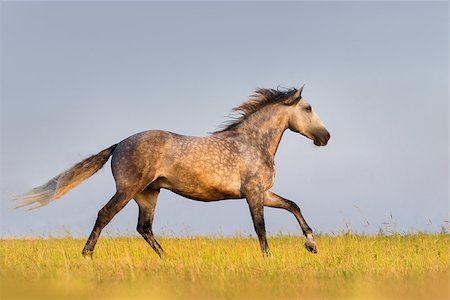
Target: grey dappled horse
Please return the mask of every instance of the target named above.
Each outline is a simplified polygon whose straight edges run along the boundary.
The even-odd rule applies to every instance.
[[[310,228],[303,217],[299,208],[295,203],[270,191],[274,181],[274,157],[283,134],[286,128],[310,138],[318,146],[325,146],[330,138],[330,134],[308,102],[301,95],[303,86],[299,89],[280,90],[268,89],[258,89],[248,101],[233,109],[241,115],[229,123],[224,128],[205,137],[189,137],[166,131],[154,130],[137,133],[86,159],[58,175],[45,184],[18,198],[18,207],[30,205],[32,209],[43,206],[59,198],[99,170],[112,155],[112,171],[116,184],[117,191],[105,206],[100,210],[94,227],[82,252],[84,256],[92,254],[98,238],[102,230],[120,210],[133,198],[139,206],[139,212],[137,230],[160,257],[164,254],[162,247],[155,239],[152,230],[152,224],[159,191],[164,188],[191,199],[207,202],[228,199],[239,199],[246,198],[263,255],[270,255],[266,237],[263,209],[264,206],[286,209],[294,214],[306,238],[305,247],[312,252],[317,252],[317,247]]]

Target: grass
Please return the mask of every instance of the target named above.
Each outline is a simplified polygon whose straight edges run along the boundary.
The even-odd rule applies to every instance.
[[[302,237],[280,236],[268,238],[274,257],[265,259],[260,256],[258,240],[250,238],[210,238],[206,237],[176,238],[162,237],[158,239],[168,254],[166,258],[160,260],[143,240],[137,237],[115,238],[100,238],[93,259],[84,259],[80,254],[85,241],[71,238],[23,240],[10,239],[0,241],[0,278],[2,299],[197,299],[301,299],[449,299],[449,235],[444,233],[383,236],[366,236],[350,235],[316,237],[320,252],[314,255],[304,250]]]

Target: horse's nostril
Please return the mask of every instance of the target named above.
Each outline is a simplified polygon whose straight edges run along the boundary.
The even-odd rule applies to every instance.
[[[326,137],[327,140],[331,139],[329,138],[331,137],[329,132],[327,132]]]

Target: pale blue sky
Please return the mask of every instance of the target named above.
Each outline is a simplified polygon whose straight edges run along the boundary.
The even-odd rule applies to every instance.
[[[223,122],[233,107],[241,103],[258,87],[297,86],[306,82],[304,94],[322,118],[333,136],[326,148],[315,148],[310,141],[289,131],[285,134],[276,157],[277,173],[274,191],[298,203],[307,221],[317,232],[336,233],[348,226],[355,231],[373,233],[392,217],[400,232],[420,230],[437,231],[449,218],[448,199],[448,2],[241,2],[225,3],[191,2],[182,3],[132,2],[2,2],[1,87],[1,236],[60,234],[66,227],[75,235],[88,235],[99,210],[115,191],[109,162],[103,170],[61,199],[43,208],[30,212],[11,210],[10,192],[21,193],[41,184],[78,161],[134,133],[149,129],[162,129],[189,135],[205,135]],[[254,232],[245,200],[210,203],[195,202],[166,191],[161,194],[156,212],[154,233],[230,234]],[[266,208],[267,232],[301,234],[294,218],[289,212]],[[134,233],[137,219],[137,206],[131,202],[107,227],[110,232]]]

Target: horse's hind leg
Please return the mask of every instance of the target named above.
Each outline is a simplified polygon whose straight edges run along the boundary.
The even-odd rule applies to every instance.
[[[153,235],[152,226],[157,199],[159,194],[159,190],[145,189],[145,190],[135,195],[134,198],[139,207],[139,217],[138,221],[137,230],[158,255],[161,257],[163,256],[164,252],[162,248],[156,240]]]
[[[82,252],[83,256],[92,256],[93,251],[96,244],[99,236],[102,230],[121,209],[130,201],[132,196],[129,196],[129,194],[121,192],[117,192],[104,207],[99,211],[97,219],[94,227],[90,235]]]

